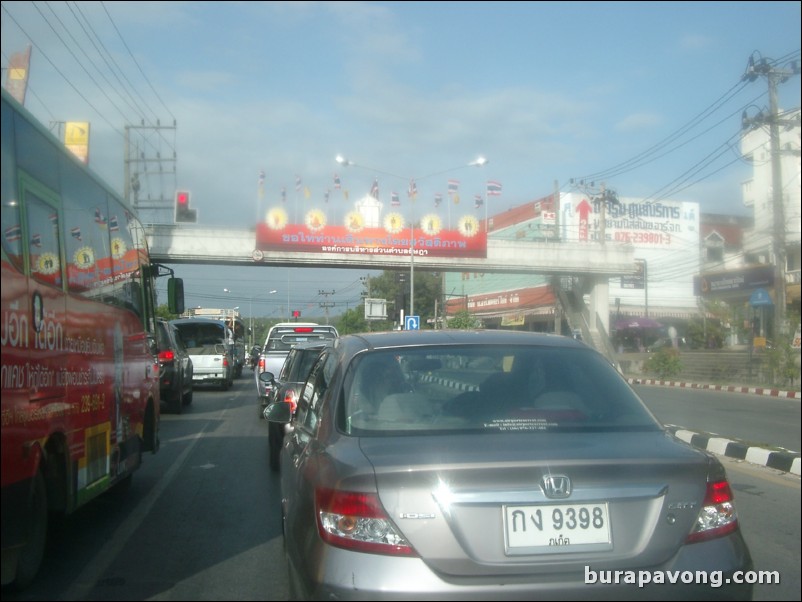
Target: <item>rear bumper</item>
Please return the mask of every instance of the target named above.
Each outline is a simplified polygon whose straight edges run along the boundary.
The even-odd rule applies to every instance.
[[[743,582],[743,574],[752,570],[752,560],[739,533],[731,538],[684,546],[672,560],[662,566],[612,570],[586,566],[584,571],[567,573],[544,572],[503,576],[453,576],[434,571],[419,558],[403,558],[357,553],[320,544],[313,557],[326,559],[324,565],[303,567],[299,573],[296,564],[290,561],[291,587],[307,599],[370,600],[529,600],[538,599],[561,600],[752,600],[754,586]]]
[[[217,382],[229,380],[229,374],[225,371],[218,371],[214,372],[202,373],[195,372],[193,375],[193,383],[199,383],[201,384],[211,382]]]

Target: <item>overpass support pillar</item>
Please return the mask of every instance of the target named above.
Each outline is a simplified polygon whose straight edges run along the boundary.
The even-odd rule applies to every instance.
[[[597,321],[597,315],[600,320],[607,334],[609,335],[609,317],[610,313],[609,302],[609,276],[603,275],[592,276],[592,287],[589,298],[589,330],[594,333],[598,332]]]

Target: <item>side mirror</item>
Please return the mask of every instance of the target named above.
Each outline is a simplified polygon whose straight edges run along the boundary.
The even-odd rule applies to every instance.
[[[292,412],[289,404],[282,401],[280,402],[274,402],[269,404],[265,409],[263,413],[265,419],[272,422],[289,423],[292,418]]]
[[[168,307],[171,313],[181,315],[185,310],[185,305],[183,279],[171,277],[168,281]]]

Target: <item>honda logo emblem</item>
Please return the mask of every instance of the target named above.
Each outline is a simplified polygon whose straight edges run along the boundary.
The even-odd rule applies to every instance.
[[[567,476],[561,475],[545,475],[542,479],[541,485],[544,492],[547,497],[557,499],[567,498],[571,495],[572,489],[571,481]]]

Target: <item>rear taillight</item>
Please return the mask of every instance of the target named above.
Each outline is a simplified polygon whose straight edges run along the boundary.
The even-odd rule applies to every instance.
[[[339,547],[367,553],[402,556],[416,556],[416,553],[401,535],[382,507],[377,495],[371,494],[324,489],[317,489],[316,494],[316,507],[318,518],[318,527],[321,537],[326,543]]]
[[[259,358],[258,363],[258,370],[260,373],[265,371],[265,362],[264,358]]]
[[[285,393],[283,401],[290,405],[291,413],[293,415],[297,407],[297,401],[298,395],[294,389],[288,389]]]
[[[694,528],[687,538],[685,543],[694,543],[708,540],[723,536],[733,532],[738,528],[737,514],[735,508],[731,488],[726,480],[707,483],[706,495]]]
[[[173,351],[169,350],[165,350],[158,353],[158,359],[160,363],[169,363],[174,361],[175,355]]]

